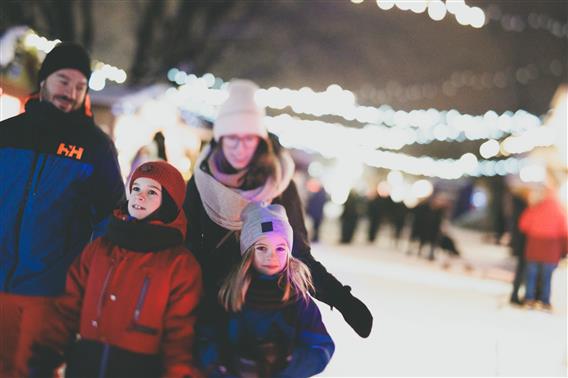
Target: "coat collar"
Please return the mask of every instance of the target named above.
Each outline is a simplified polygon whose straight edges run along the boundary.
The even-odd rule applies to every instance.
[[[149,222],[139,221],[128,216],[117,210],[112,218],[111,218],[106,236],[106,238],[120,247],[137,252],[157,252],[183,244],[183,233],[176,228],[154,222]]]

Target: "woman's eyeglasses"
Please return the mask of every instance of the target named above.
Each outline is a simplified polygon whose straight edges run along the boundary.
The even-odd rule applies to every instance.
[[[259,138],[257,135],[247,135],[243,136],[233,135],[228,135],[223,137],[223,142],[227,147],[232,148],[236,148],[240,143],[246,148],[251,148],[256,146]]]

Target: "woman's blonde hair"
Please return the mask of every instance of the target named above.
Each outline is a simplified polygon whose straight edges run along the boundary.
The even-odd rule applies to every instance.
[[[237,312],[241,310],[251,283],[254,267],[253,263],[256,243],[246,250],[241,261],[230,273],[225,280],[219,292],[218,297],[219,301],[227,311]],[[301,297],[306,301],[310,291],[315,292],[309,268],[302,262],[298,259],[292,256],[290,251],[287,262],[283,270],[280,274],[277,284],[283,291],[281,301],[285,302],[296,296]]]

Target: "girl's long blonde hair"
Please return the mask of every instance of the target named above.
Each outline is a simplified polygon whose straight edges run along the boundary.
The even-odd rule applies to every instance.
[[[219,301],[227,311],[237,312],[241,310],[244,303],[246,295],[250,286],[254,269],[253,260],[254,262],[255,244],[254,244],[246,250],[241,261],[230,273],[225,280],[219,292],[218,297]],[[281,301],[286,303],[294,294],[307,300],[310,291],[315,292],[309,268],[302,262],[298,259],[292,256],[290,251],[289,253],[287,263],[280,275],[278,282],[278,286],[283,289],[283,294]]]

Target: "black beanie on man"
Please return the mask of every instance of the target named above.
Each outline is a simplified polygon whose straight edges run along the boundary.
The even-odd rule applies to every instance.
[[[79,71],[89,80],[91,75],[91,62],[88,52],[81,46],[73,42],[61,42],[54,47],[46,56],[38,73],[38,84],[45,80],[50,75],[54,72],[61,69],[75,69]]]

